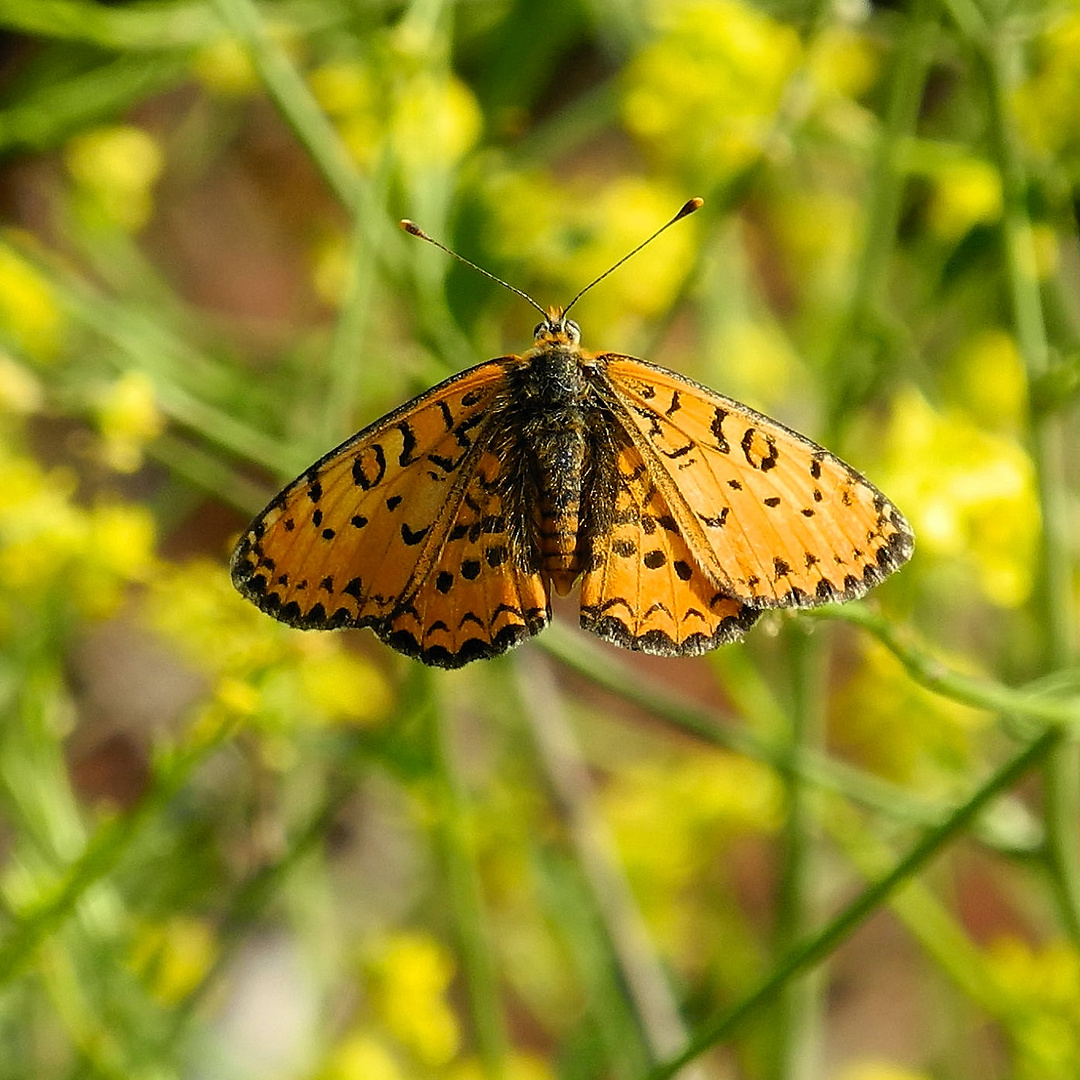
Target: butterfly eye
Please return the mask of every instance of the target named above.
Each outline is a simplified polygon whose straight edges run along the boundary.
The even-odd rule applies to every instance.
[[[546,319],[534,327],[534,338],[539,337],[542,332],[550,332],[552,326]]]
[[[580,327],[574,320],[567,320],[565,323],[565,329],[575,345],[580,341]]]

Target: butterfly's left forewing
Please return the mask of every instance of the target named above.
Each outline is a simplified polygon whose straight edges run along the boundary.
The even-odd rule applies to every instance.
[[[735,401],[659,367],[628,356],[604,354],[594,358],[596,378],[614,417],[636,446],[655,487],[668,504],[679,531],[702,570],[721,590],[754,607],[807,606],[858,597],[910,557],[913,538],[908,524],[880,491],[847,464],[801,435]]]
[[[251,524],[234,551],[231,574],[238,589],[267,613],[298,628],[369,627],[398,650],[439,666],[455,667],[475,658],[496,655],[543,627],[547,620],[547,591],[542,579],[508,537],[498,471],[501,465],[488,448],[500,419],[499,396],[511,358],[499,358],[459,374],[401,407],[333,450],[283,490]]]

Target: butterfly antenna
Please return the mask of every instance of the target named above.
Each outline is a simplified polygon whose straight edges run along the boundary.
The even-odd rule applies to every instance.
[[[669,227],[703,206],[704,200],[700,197],[694,197],[686,202],[675,216],[645,240],[615,263],[611,267],[580,290],[566,306],[563,310],[564,317],[578,300],[587,292],[633,256],[654,240]]]
[[[524,299],[539,311],[546,317],[547,313],[531,296],[464,257],[430,236],[411,220],[404,219],[399,222],[402,229],[410,234],[430,243],[481,274],[491,280],[501,285]]]

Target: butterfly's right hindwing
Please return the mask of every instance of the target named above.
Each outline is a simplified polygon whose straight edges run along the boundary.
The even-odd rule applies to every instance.
[[[606,521],[589,537],[589,561],[581,587],[581,626],[620,646],[659,655],[696,655],[742,637],[761,613],[720,590],[703,571],[682,534],[664,496],[654,484],[639,450],[626,438],[611,460],[611,476],[599,477],[597,483],[614,485],[615,497]]]

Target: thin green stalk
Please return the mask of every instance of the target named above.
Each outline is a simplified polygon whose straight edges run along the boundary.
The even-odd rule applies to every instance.
[[[14,979],[32,959],[37,948],[72,915],[80,900],[91,886],[111,872],[148,824],[187,782],[193,770],[233,733],[233,725],[221,725],[211,731],[196,734],[189,744],[163,755],[156,765],[152,784],[134,810],[104,822],[90,839],[80,857],[72,863],[53,889],[28,910],[0,944],[0,986]]]
[[[856,602],[805,613],[803,617],[831,619],[853,623],[869,631],[897,657],[912,678],[926,689],[959,703],[1039,725],[1057,726],[1080,731],[1080,702],[1068,698],[1060,700],[1047,696],[1036,687],[1014,689],[985,679],[969,676],[954,670],[916,645],[910,634],[875,612],[866,604]]]
[[[925,866],[948,842],[971,826],[977,816],[993,799],[1007,790],[1060,744],[1061,734],[1057,729],[1045,731],[997,771],[941,825],[927,833],[890,872],[867,888],[817,934],[792,949],[773,969],[766,979],[740,1002],[706,1025],[683,1052],[648,1074],[647,1080],[666,1080],[699,1055],[731,1035],[743,1020],[774,999],[793,977],[811,968],[825,958],[901,886]]]
[[[66,136],[89,125],[130,109],[137,103],[183,81],[189,75],[189,61],[183,56],[126,55],[66,78],[58,78],[29,92],[24,92],[16,103],[0,110],[0,148],[8,156],[13,149],[50,149]]]
[[[326,360],[328,378],[321,430],[315,433],[323,448],[342,436],[357,399],[357,392],[367,350],[366,346],[378,271],[378,252],[384,246],[376,241],[381,229],[390,227],[385,201],[387,182],[387,165],[384,159],[375,170],[373,182],[362,189],[357,198],[349,244],[349,275],[347,287]]]
[[[1035,242],[1027,207],[1027,177],[1008,109],[1010,51],[1016,48],[1004,27],[991,27],[982,55],[989,94],[992,143],[1002,182],[1004,202],[1003,230],[1008,277],[1012,298],[1017,341],[1032,384],[1049,369],[1049,348],[1040,286],[1036,274]],[[1042,520],[1038,623],[1043,627],[1043,668],[1048,673],[1073,662],[1075,614],[1073,600],[1068,483],[1065,470],[1065,419],[1059,409],[1031,414],[1032,446]],[[1066,741],[1047,762],[1044,774],[1044,806],[1049,864],[1063,922],[1075,945],[1080,948],[1080,748]]]
[[[846,315],[840,324],[825,372],[828,385],[834,387],[827,430],[835,434],[853,403],[861,398],[873,374],[866,359],[866,336],[886,278],[886,269],[896,238],[905,178],[900,167],[901,148],[914,132],[931,53],[928,42],[938,22],[928,0],[915,0],[895,56],[884,123],[869,178],[863,242],[856,267],[855,277]]]
[[[186,49],[220,40],[224,30],[221,21],[207,3],[168,0],[112,7],[90,0],[0,0],[0,25],[24,34],[59,41],[83,42],[111,50],[157,54],[170,50]],[[347,5],[324,0],[280,0],[275,5],[275,14],[300,33],[324,30],[349,17]]]
[[[437,780],[437,797],[435,836],[446,878],[448,903],[457,940],[477,1049],[486,1080],[500,1080],[505,1075],[507,1043],[495,961],[486,931],[487,921],[468,817],[467,797],[462,785],[451,736],[450,723],[434,690],[433,677],[424,671],[432,708],[432,736]]]
[[[257,6],[250,0],[214,0],[214,6],[225,23],[243,43],[269,94],[309,153],[325,179],[344,206],[350,210],[355,207],[362,181],[334,128],[318,104],[311,91],[285,50],[272,36]]]
[[[776,769],[795,768],[809,782],[903,821],[937,826],[946,809],[886,782],[820,753],[807,752],[800,761],[791,762],[784,747],[759,736],[734,720],[680,699],[636,671],[632,673],[610,650],[583,641],[555,624],[536,642],[570,669],[587,677],[590,681],[693,736],[763,762]],[[875,634],[899,659],[919,685],[958,702],[1028,720],[1041,727],[1047,725],[1080,728],[1080,706],[1067,701],[1054,701],[1029,690],[1016,690],[956,672],[912,644],[894,626],[859,603],[825,609],[816,616],[853,622]]]
[[[782,771],[785,799],[785,816],[782,840],[783,851],[775,936],[778,955],[783,955],[805,936],[814,919],[815,841],[819,830],[812,803],[813,793],[797,766],[809,752],[820,750],[824,720],[824,663],[826,643],[820,634],[813,639],[802,626],[791,624],[786,637],[792,691],[789,712],[789,766]],[[773,1073],[777,1080],[810,1080],[819,1073],[820,978],[813,972],[785,987],[779,998],[772,1033]]]
[[[925,951],[967,997],[996,1019],[1007,1020],[1013,1011],[1011,1004],[1003,1000],[998,987],[988,973],[985,955],[974,945],[957,919],[922,881],[914,880],[908,882],[889,899],[890,906]],[[865,880],[872,880],[896,861],[896,853],[875,829],[868,827],[851,807],[833,806],[825,820],[828,834]]]
[[[523,712],[529,723],[544,769],[564,818],[579,863],[591,889],[594,904],[649,1051],[649,1060],[659,1060],[675,1052],[687,1037],[676,1000],[631,889],[619,865],[614,840],[597,806],[592,780],[566,715],[548,662],[537,652],[516,656],[514,666]],[[687,1070],[683,1080],[704,1080],[704,1069]]]

